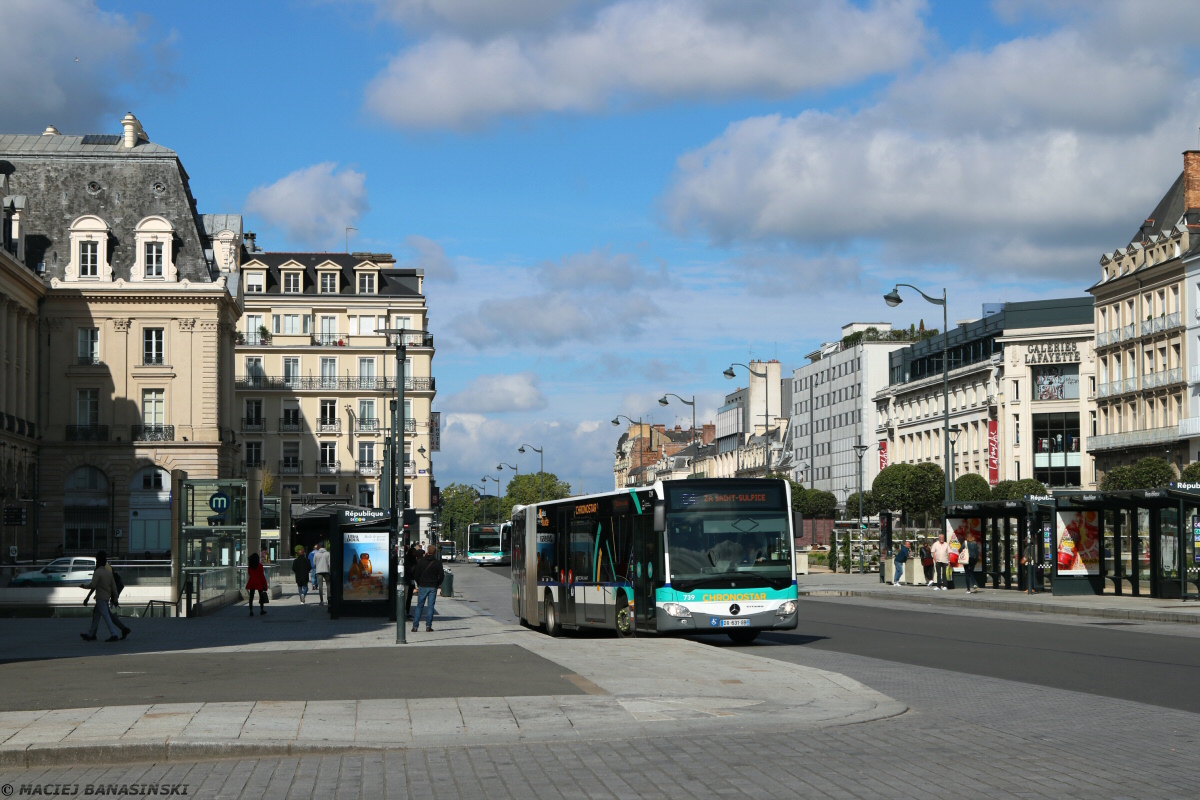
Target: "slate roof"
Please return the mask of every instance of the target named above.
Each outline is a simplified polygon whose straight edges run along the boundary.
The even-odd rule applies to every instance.
[[[319,293],[318,267],[331,263],[336,265],[341,274],[338,294],[358,297],[385,296],[403,296],[420,297],[418,277],[423,275],[423,271],[413,268],[394,268],[394,259],[388,254],[328,252],[272,252],[257,251],[243,253],[242,270],[254,270],[256,262],[266,268],[267,274],[263,294],[282,294],[280,267],[290,262],[295,262],[305,268],[301,294],[314,295]],[[380,279],[375,295],[366,296],[357,294],[355,267],[370,262],[380,268]]]
[[[195,211],[196,201],[191,192],[188,177],[174,150],[143,141],[131,149],[105,135],[76,136],[60,135],[0,135],[0,171],[6,175],[9,193],[27,195],[26,262],[31,268],[44,261],[44,280],[63,277],[70,255],[70,225],[81,216],[91,214],[103,219],[110,227],[109,261],[113,268],[113,279],[128,279],[134,259],[135,227],[148,216],[161,216],[170,221],[175,230],[174,255],[178,279],[207,284],[217,278],[204,251],[212,246]],[[101,144],[84,144],[84,140],[105,142]]]
[[[1186,210],[1184,206],[1184,173],[1181,171],[1178,177],[1147,218],[1153,221],[1151,233],[1160,233],[1164,231],[1170,231],[1182,218]],[[1142,241],[1143,237],[1141,225],[1130,240],[1129,244]]]

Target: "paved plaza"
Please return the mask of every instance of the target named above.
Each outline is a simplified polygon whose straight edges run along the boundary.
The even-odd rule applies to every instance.
[[[126,644],[139,643],[135,658],[278,655],[279,663],[303,662],[307,654],[396,653],[397,665],[448,654],[474,671],[503,667],[500,659],[520,649],[524,665],[540,665],[544,691],[527,695],[469,696],[466,677],[419,697],[381,697],[368,681],[357,699],[304,699],[302,686],[339,680],[335,674],[300,679],[296,700],[130,704],[0,712],[0,782],[18,792],[52,784],[119,787],[140,784],[183,787],[189,796],[241,798],[664,797],[1027,797],[1146,798],[1195,796],[1200,785],[1200,715],[1091,694],[798,646],[770,644],[741,649],[684,640],[622,640],[599,636],[549,638],[503,619],[504,581],[489,570],[456,569],[458,589],[475,602],[439,600],[438,631],[411,635],[411,645],[395,646],[395,626],[369,620],[328,620],[320,610],[284,601],[271,606],[280,619],[296,614],[301,623],[255,624],[272,638],[255,637],[237,608],[198,621],[143,620]],[[61,641],[60,661],[98,652],[69,642],[78,621],[38,620],[52,633],[21,643],[27,660],[2,667],[41,663]],[[947,631],[969,623],[971,610],[945,612]],[[3,620],[0,634],[24,630],[32,621]],[[813,598],[806,603],[854,602]]]

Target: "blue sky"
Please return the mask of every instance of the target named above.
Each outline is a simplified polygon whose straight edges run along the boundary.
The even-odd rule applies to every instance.
[[[445,451],[433,463],[440,484],[477,481],[524,443],[546,446],[546,468],[588,491],[610,488],[617,412],[671,424],[691,421],[687,407],[656,405],[664,391],[696,396],[699,422],[709,421],[733,383],[720,376],[731,361],[778,357],[787,373],[848,320],[940,323],[938,308],[911,303],[889,310],[879,298],[897,280],[949,291],[953,319],[976,317],[982,302],[1077,294],[1093,282],[1100,253],[1124,244],[1181,168],[1180,151],[1198,143],[1196,44],[1200,7],[1180,2],[1001,0],[993,3],[823,0],[397,0],[168,3],[11,0],[0,9],[6,43],[0,54],[0,131],[118,132],[123,112],[133,110],[153,140],[179,151],[203,213],[242,213],[265,249],[343,249],[345,226],[355,226],[351,249],[383,250],[426,269]]]

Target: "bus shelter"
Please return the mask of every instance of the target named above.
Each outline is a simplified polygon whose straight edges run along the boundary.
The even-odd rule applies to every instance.
[[[1054,572],[1054,594],[1101,594],[1111,590],[1113,594],[1184,599],[1200,597],[1200,560],[1200,484],[1175,484],[1163,489],[1114,492],[1055,493],[1055,535],[1053,555],[1048,559]]]
[[[390,509],[340,509],[329,516],[328,540],[330,544],[330,584],[329,613],[332,620],[342,616],[380,616],[395,621],[398,580],[397,554],[400,545],[393,533]]]

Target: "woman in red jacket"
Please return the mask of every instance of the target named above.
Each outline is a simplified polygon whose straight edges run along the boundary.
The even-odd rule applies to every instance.
[[[266,611],[265,606],[268,602],[268,585],[264,569],[261,563],[259,554],[254,553],[249,556],[248,579],[245,587],[248,593],[250,616],[254,616],[253,604],[255,591],[259,592],[260,614],[265,615]]]

